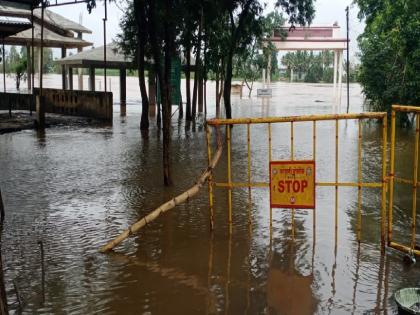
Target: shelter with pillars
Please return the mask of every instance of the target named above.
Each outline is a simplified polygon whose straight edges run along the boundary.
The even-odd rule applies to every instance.
[[[348,43],[346,38],[340,37],[340,28],[336,23],[332,26],[321,26],[299,27],[290,28],[288,27],[283,27],[274,31],[272,37],[268,39],[275,47],[278,51],[298,51],[302,50],[319,51],[329,50],[334,52],[334,58],[333,67],[334,73],[333,78],[334,96],[335,102],[341,102],[343,68],[343,54],[344,50],[348,49]]]
[[[77,23],[65,18],[58,14],[46,9],[42,20],[42,8],[36,8],[32,10],[32,7],[23,1],[0,1],[0,14],[3,18],[20,19],[24,19],[29,23],[29,27],[4,37],[4,45],[10,45],[23,46],[27,48],[28,63],[27,64],[27,77],[31,78],[34,71],[32,64],[34,51],[31,47],[41,47],[41,22],[43,25],[43,31],[42,46],[52,48],[61,48],[61,57],[64,58],[67,54],[67,49],[77,49],[80,53],[84,47],[93,45],[90,42],[83,40],[83,34],[90,34],[92,31]],[[64,66],[62,68],[62,85],[63,89],[67,89],[66,74],[66,70]],[[83,89],[82,73],[80,71],[79,76],[79,89]],[[27,79],[29,92],[32,88],[32,80]],[[32,28],[31,21],[33,21],[33,31]],[[37,73],[42,73],[39,69]],[[41,54],[37,55],[40,59]],[[41,61],[37,64],[41,65]]]

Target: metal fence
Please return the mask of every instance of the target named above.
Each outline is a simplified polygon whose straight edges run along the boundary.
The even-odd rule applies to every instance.
[[[388,246],[401,251],[411,254],[420,255],[420,250],[416,246],[416,219],[417,211],[416,213],[417,201],[417,189],[420,184],[418,180],[418,169],[419,147],[420,112],[420,107],[409,106],[393,105],[391,115],[391,128],[390,151],[389,192],[388,225]],[[396,130],[396,112],[413,113],[415,116],[415,140],[413,144],[414,148],[413,164],[412,169],[413,175],[412,179],[407,179],[395,176],[395,152]],[[412,202],[411,231],[411,237],[410,246],[402,244],[393,241],[393,219],[394,197],[394,183],[398,183],[411,186]]]
[[[387,176],[387,114],[384,112],[366,112],[368,113],[350,114],[336,114],[258,118],[226,119],[211,119],[207,121],[207,139],[208,159],[211,160],[212,156],[211,128],[215,127],[226,126],[227,182],[215,182],[211,176],[208,182],[210,211],[210,225],[212,229],[214,225],[214,196],[213,191],[215,187],[226,189],[228,190],[228,221],[230,228],[232,224],[232,189],[248,187],[249,189],[257,187],[264,188],[269,187],[269,182],[256,182],[252,180],[251,167],[251,137],[250,126],[256,124],[263,124],[267,125],[268,158],[271,163],[272,160],[272,124],[290,124],[290,160],[294,160],[294,131],[295,125],[301,122],[313,122],[312,131],[313,135],[312,148],[312,159],[316,161],[317,125],[317,121],[330,121],[335,123],[335,178],[333,182],[315,182],[316,187],[329,186],[335,187],[335,231],[337,231],[338,225],[338,187],[358,187],[357,230],[357,238],[360,242],[361,234],[361,224],[362,188],[372,188],[381,189],[381,207],[380,211],[381,219],[381,234],[382,248],[384,248],[386,236],[386,210]],[[362,179],[362,158],[363,127],[362,120],[378,120],[382,122],[382,153],[381,182],[364,182]],[[339,121],[358,120],[358,171],[357,182],[341,182],[339,176]],[[231,129],[232,125],[246,125],[247,139],[247,182],[232,182]],[[270,236],[272,228],[272,210],[270,206]],[[292,209],[292,226],[294,221],[294,209]],[[249,220],[251,220],[251,216],[249,212]]]

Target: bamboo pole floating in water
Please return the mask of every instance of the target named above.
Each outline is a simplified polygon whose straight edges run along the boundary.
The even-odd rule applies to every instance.
[[[142,228],[151,222],[155,220],[162,214],[187,201],[192,197],[198,193],[200,189],[205,183],[212,174],[214,169],[218,162],[221,156],[223,147],[222,144],[219,128],[216,127],[217,141],[217,148],[211,162],[206,169],[200,176],[194,185],[186,191],[163,204],[149,214],[130,226],[124,231],[114,239],[99,249],[101,253],[104,253],[110,251],[131,235],[138,232]]]

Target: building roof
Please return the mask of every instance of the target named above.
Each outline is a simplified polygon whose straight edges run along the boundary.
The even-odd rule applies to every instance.
[[[44,24],[45,28],[49,28],[63,35],[73,36],[74,35],[68,32],[85,33],[92,33],[91,30],[83,26],[49,10],[45,9],[44,12]],[[0,0],[0,16],[7,16],[31,18],[31,12],[30,7],[19,1],[8,1]],[[41,10],[41,8],[34,9],[34,19],[37,23],[41,21]]]
[[[55,61],[59,64],[66,65],[83,68],[88,67],[96,67],[100,68],[105,66],[104,57],[104,46],[99,47],[86,50],[81,52],[74,55],[63,58]],[[106,54],[107,60],[106,64],[107,68],[130,68],[132,65],[132,61],[130,58],[126,58],[123,54],[118,51],[117,43],[106,44]]]
[[[30,21],[24,18],[13,18],[0,16],[0,38],[4,38],[32,27]]]
[[[70,37],[61,35],[51,30],[44,28],[43,45],[44,47],[71,48],[75,48],[91,46],[93,43],[74,37]],[[31,45],[32,41],[32,29],[30,28],[14,35],[9,37],[5,38],[5,45],[18,45],[22,46]],[[34,23],[34,45],[39,46],[41,42],[41,27],[38,23]]]
[[[274,31],[272,37],[265,40],[274,43],[277,50],[343,50],[347,49],[347,39],[342,37],[340,34],[340,27],[335,24],[331,26],[321,26],[299,27],[289,28],[291,27],[282,27]]]

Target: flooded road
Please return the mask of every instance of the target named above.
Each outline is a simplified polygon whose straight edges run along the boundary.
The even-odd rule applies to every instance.
[[[234,189],[233,194],[233,233],[228,234],[227,190],[215,188],[215,230],[210,234],[207,188],[203,189],[197,197],[167,213],[134,237],[125,242],[111,255],[98,254],[98,248],[139,218],[191,185],[208,163],[203,125],[187,126],[174,115],[172,123],[172,158],[174,187],[163,188],[161,166],[161,135],[152,122],[148,137],[139,133],[140,108],[135,78],[129,78],[127,117],[119,117],[119,106],[115,106],[113,127],[52,127],[43,132],[25,131],[0,136],[0,183],[6,211],[6,219],[2,234],[2,248],[9,304],[17,312],[17,300],[13,282],[24,302],[23,313],[54,314],[302,314],[395,313],[392,295],[400,287],[420,284],[420,266],[405,267],[402,255],[388,248],[384,256],[380,251],[380,188],[362,189],[362,243],[356,242],[357,188],[339,188],[339,218],[337,238],[334,233],[334,187],[317,187],[316,210],[296,210],[295,231],[291,231],[291,211],[282,209],[274,209],[272,243],[269,234],[269,193],[267,188],[253,188],[251,207],[248,202],[248,189]],[[345,110],[345,96],[341,109],[332,106],[332,85],[274,83],[272,100],[233,97],[233,117],[255,117],[331,113]],[[356,121],[339,122],[339,181],[357,181],[358,126]],[[381,127],[373,122],[363,124],[363,181],[381,181]],[[317,126],[317,181],[334,181],[335,126],[333,122],[320,122]],[[268,145],[266,126],[251,126],[252,179],[256,181],[268,181]],[[395,238],[405,243],[409,241],[410,187],[396,186]],[[246,127],[237,126],[232,129],[232,160],[233,180],[245,180],[247,175]],[[411,179],[413,130],[398,131],[396,173]],[[312,123],[295,123],[295,159],[309,159],[312,153]],[[290,124],[273,125],[273,159],[289,159]],[[363,99],[358,85],[351,85],[351,112],[361,112]],[[213,85],[208,85],[208,117],[214,117]],[[45,255],[45,287],[43,291],[39,240],[43,243]],[[217,167],[215,178],[226,179],[226,156]],[[252,229],[248,224],[248,210],[252,219]]]

